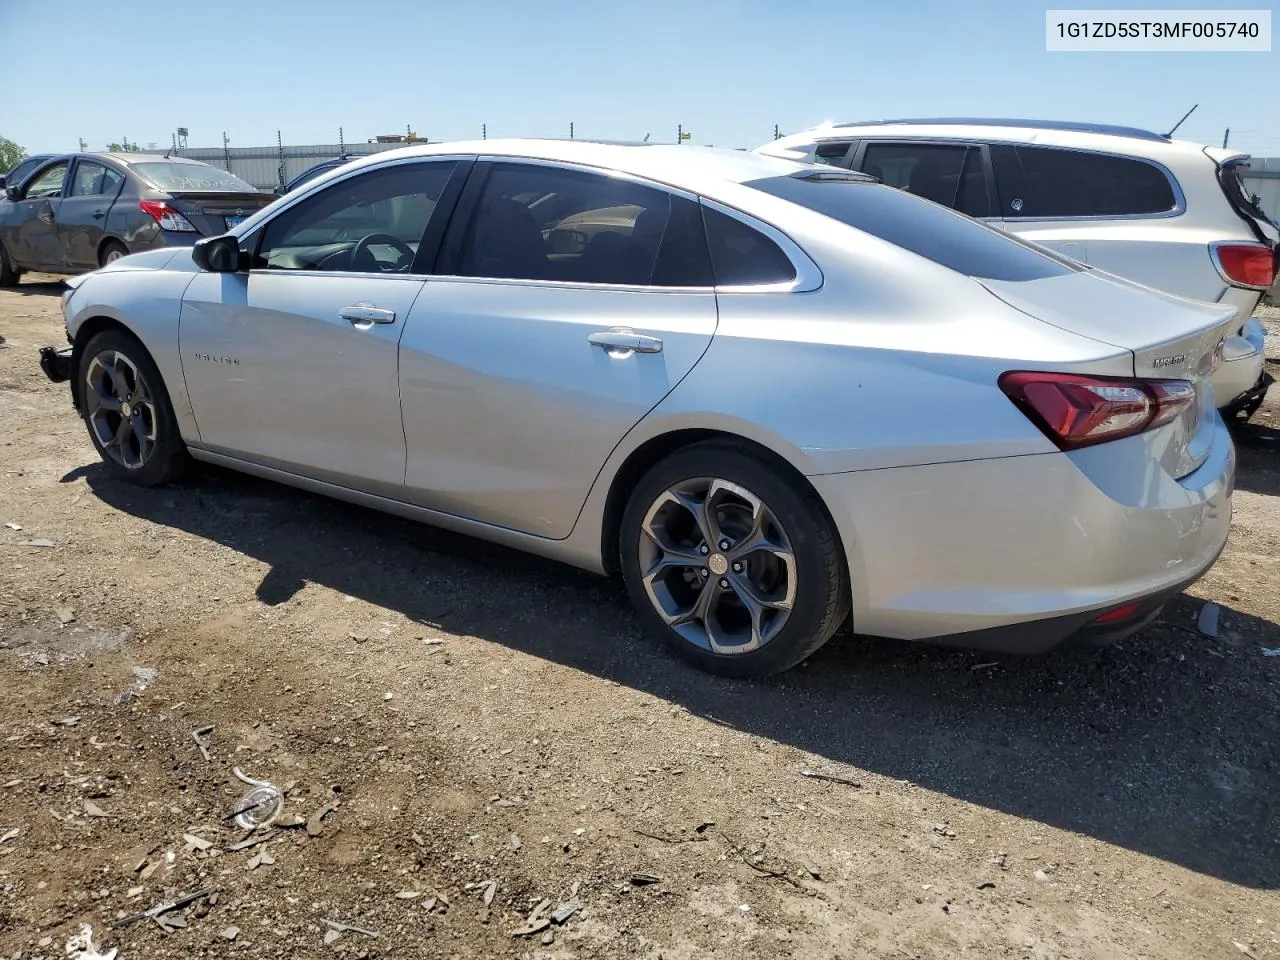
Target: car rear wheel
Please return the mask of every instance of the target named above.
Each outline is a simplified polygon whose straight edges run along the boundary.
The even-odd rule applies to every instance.
[[[92,441],[111,474],[138,485],[149,486],[170,482],[181,475],[190,462],[159,370],[138,340],[121,330],[106,330],[92,337],[79,357],[77,372],[82,411]]]
[[[736,677],[758,677],[780,672],[804,660],[831,638],[849,611],[849,593],[841,549],[830,521],[816,497],[736,444],[714,441],[685,448],[657,464],[636,486],[624,514],[620,539],[621,568],[630,596],[647,628],[683,658],[713,673]]]
[[[117,241],[109,241],[103,247],[100,256],[100,266],[106,266],[127,255],[128,251],[123,245]]]
[[[0,243],[0,286],[12,286],[17,285],[20,274],[13,266],[2,243]]]

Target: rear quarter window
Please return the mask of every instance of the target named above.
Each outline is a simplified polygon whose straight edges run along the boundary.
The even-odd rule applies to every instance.
[[[1177,199],[1168,175],[1161,168],[1142,160],[1074,150],[1002,145],[994,145],[991,151],[1004,218],[1095,217],[1121,217],[1169,213],[1177,208]]]
[[[1078,264],[941,206],[898,189],[866,181],[853,175],[801,175],[750,181],[746,185],[807,208],[872,235],[967,276],[993,280],[1026,281],[1065,275],[1082,269]]]

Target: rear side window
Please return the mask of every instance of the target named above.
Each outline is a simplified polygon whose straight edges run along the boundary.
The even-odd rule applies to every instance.
[[[863,172],[876,177],[883,182],[972,216],[990,216],[987,185],[981,149],[975,146],[903,142],[899,143],[874,143],[867,146],[864,152],[861,168]]]
[[[1000,145],[991,147],[1003,217],[1008,218],[1086,217],[1118,217],[1166,213],[1176,208],[1176,197],[1168,176],[1158,167],[1141,160],[1073,150]]]
[[[720,286],[755,286],[792,282],[796,277],[796,271],[793,263],[773,241],[758,231],[734,218],[703,206],[703,214],[716,284]]]
[[[832,172],[816,179],[811,175],[770,178],[748,182],[749,186],[807,208],[868,233],[962,274],[992,280],[1026,281],[1069,274],[1083,268],[1071,261],[1054,255],[1013,236],[896,189]]]

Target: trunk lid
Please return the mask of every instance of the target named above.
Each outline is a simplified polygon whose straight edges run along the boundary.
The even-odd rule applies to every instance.
[[[187,219],[203,236],[216,236],[224,233],[275,200],[274,196],[257,192],[174,192],[169,194],[168,204]]]
[[[1197,302],[1167,294],[1099,271],[1087,270],[1068,275],[1025,282],[978,280],[1000,300],[1045,323],[1131,352],[1134,376],[1144,379],[1177,379],[1192,382],[1197,398],[1177,419],[1144,435],[1153,455],[1177,478],[1194,470],[1208,455],[1216,407],[1211,378],[1221,360],[1220,344],[1240,326],[1236,307]]]

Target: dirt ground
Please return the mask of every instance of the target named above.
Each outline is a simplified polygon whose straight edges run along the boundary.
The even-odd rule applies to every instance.
[[[702,958],[1280,958],[1280,659],[1263,653],[1280,645],[1280,389],[1241,437],[1233,537],[1219,564],[1144,633],[1109,650],[1021,659],[840,636],[803,667],[766,684],[722,681],[676,663],[641,635],[620,586],[553,564],[226,472],[208,471],[181,487],[142,491],[107,479],[62,386],[48,384],[35,363],[38,345],[62,343],[61,284],[29,279],[0,298],[0,591],[0,957],[58,957],[83,922],[123,960],[182,957]],[[234,772],[288,787],[284,817],[259,845],[233,851],[246,834],[227,821],[247,789]],[[113,929],[115,920],[208,887],[171,933],[150,918]],[[1218,637],[1199,634],[1196,615],[1206,599],[1222,605]],[[518,935],[544,898],[568,920]],[[189,732],[212,724],[207,762]],[[378,934],[332,930],[329,919]]]

